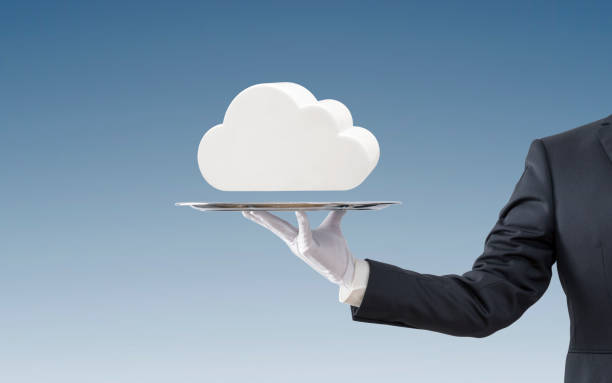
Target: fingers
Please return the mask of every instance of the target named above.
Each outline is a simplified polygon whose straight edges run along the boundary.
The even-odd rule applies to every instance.
[[[286,242],[293,240],[296,236],[298,232],[295,227],[286,221],[266,211],[242,211],[242,215],[247,218],[266,228]]]
[[[346,214],[346,210],[332,210],[326,217],[323,221],[320,226],[323,227],[336,228],[340,228],[342,217]]]
[[[309,221],[305,212],[301,211],[295,211],[296,216],[297,218],[299,233],[310,234],[311,231]]]
[[[297,218],[298,226],[298,240],[301,246],[309,247],[313,244],[313,239],[311,230],[308,218],[305,212],[299,210],[295,212]]]

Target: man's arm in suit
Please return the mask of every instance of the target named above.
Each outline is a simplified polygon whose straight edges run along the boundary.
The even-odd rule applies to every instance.
[[[507,203],[500,212],[498,220],[486,239],[483,253],[477,258],[471,270],[461,275],[452,274],[439,276],[419,273],[369,259],[357,260],[353,282],[349,287],[341,287],[340,300],[350,304],[353,320],[429,330],[459,336],[484,337],[513,323],[534,303],[539,299],[548,287],[551,277],[551,268],[555,261],[554,236],[554,196],[546,149],[542,140],[533,140],[526,158],[524,171]]]

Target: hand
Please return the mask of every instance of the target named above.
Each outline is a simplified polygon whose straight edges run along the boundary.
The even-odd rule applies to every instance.
[[[335,210],[330,212],[318,228],[311,230],[306,213],[302,211],[296,211],[298,229],[284,220],[268,212],[262,211],[242,211],[243,216],[270,230],[285,242],[294,254],[305,262],[316,271],[335,284],[347,286],[352,282],[354,271],[354,259],[348,248],[347,242],[343,236],[340,226],[341,220],[346,212],[345,210]]]

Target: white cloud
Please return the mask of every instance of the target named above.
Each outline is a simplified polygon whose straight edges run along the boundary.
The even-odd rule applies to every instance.
[[[374,135],[364,128],[354,126],[350,112],[343,104],[335,100],[318,100],[305,88],[295,83],[282,82],[253,85],[239,93],[229,105],[222,124],[217,125],[206,132],[200,143],[198,151],[198,162],[200,170],[206,181],[217,189],[231,191],[343,190],[351,189],[362,183],[377,164],[380,152],[378,143]]]

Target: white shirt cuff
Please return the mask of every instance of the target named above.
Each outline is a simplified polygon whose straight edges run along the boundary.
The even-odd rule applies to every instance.
[[[350,304],[350,305],[360,307],[366,289],[369,276],[369,266],[368,262],[360,259],[356,259],[354,267],[355,265],[353,279],[348,286],[340,285],[339,294],[339,302]]]

